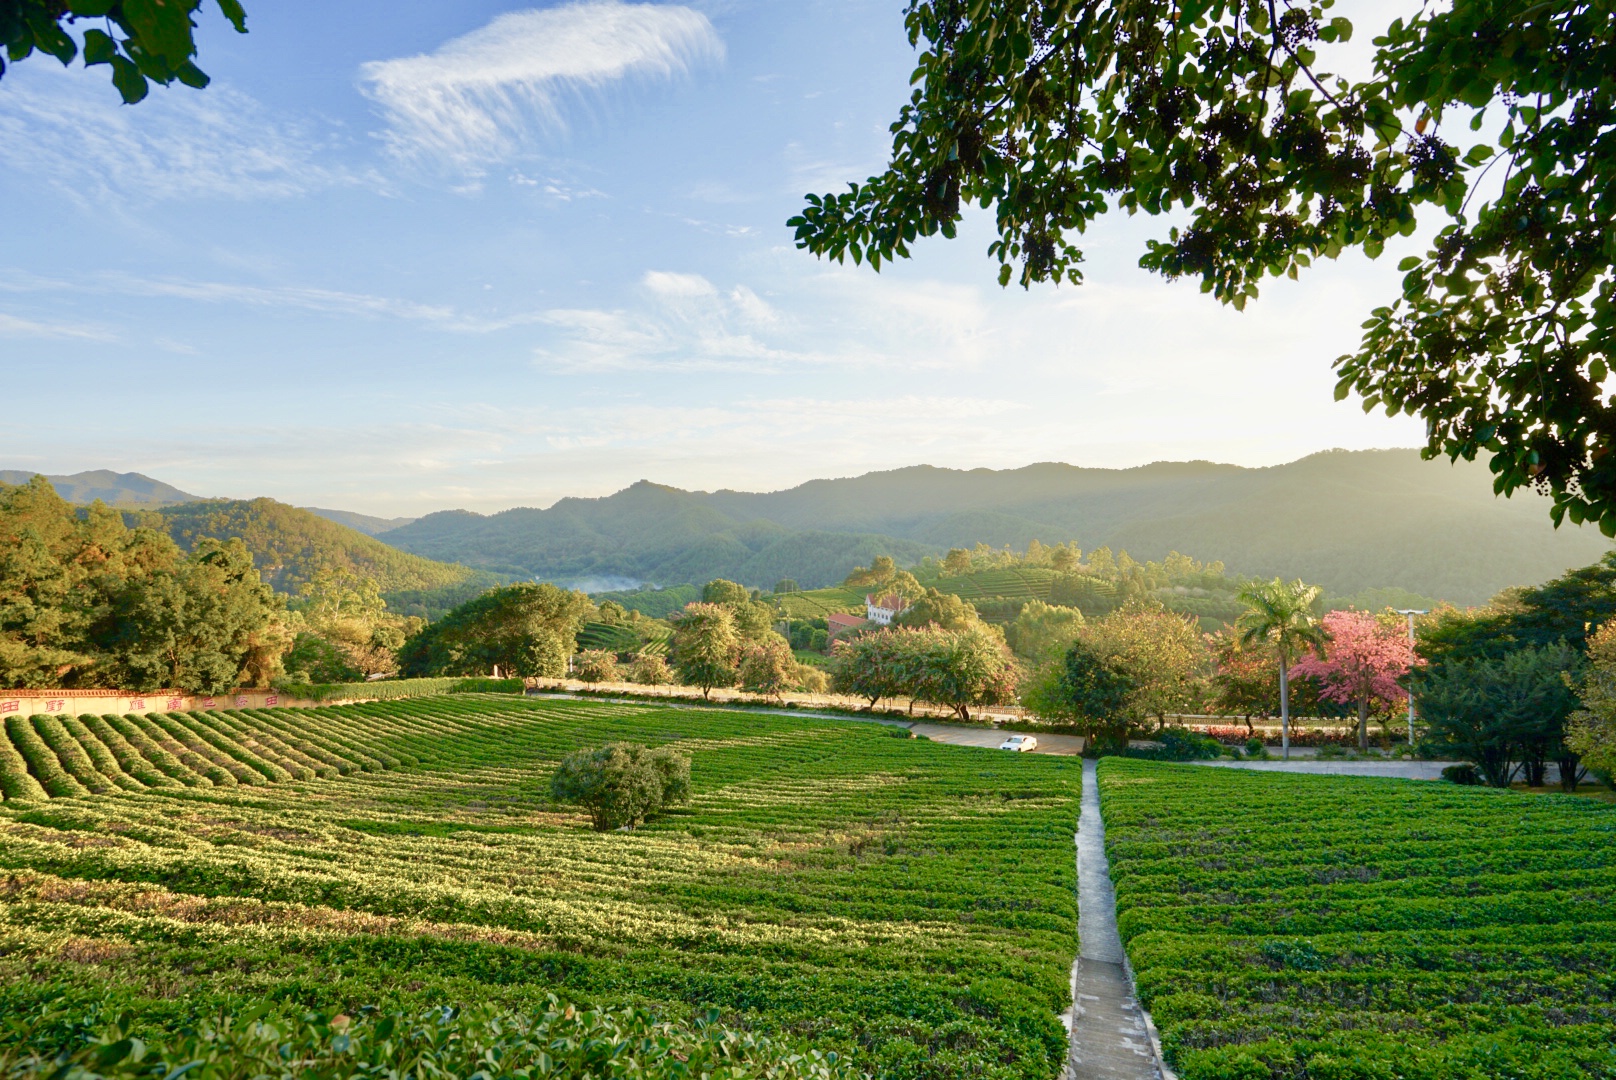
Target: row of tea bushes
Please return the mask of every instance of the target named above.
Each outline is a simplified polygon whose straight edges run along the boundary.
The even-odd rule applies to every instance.
[[[1296,1078],[1440,1080],[1455,1077],[1537,1080],[1616,1076],[1616,807],[1571,797],[1527,796],[1424,782],[1264,773],[1108,759],[1100,767],[1101,797],[1121,930],[1144,1004],[1162,1030],[1166,1055],[1184,1080]]]

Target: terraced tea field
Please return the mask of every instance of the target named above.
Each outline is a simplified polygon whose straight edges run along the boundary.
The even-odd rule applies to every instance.
[[[1616,1077],[1616,807],[1571,797],[1521,795],[1433,783],[1254,773],[1109,759],[1100,766],[1100,789],[1121,930],[1144,1003],[1162,1030],[1168,1056],[1182,1079],[1298,1077],[1421,1080]]]
[[[9,723],[0,751],[7,800],[0,807],[0,1035],[53,1047],[126,1008],[150,1032],[263,1003],[276,1010],[414,1009],[442,1003],[542,1007],[547,994],[603,1005],[642,1004],[680,1020],[714,1006],[731,1022],[850,1055],[861,1069],[888,1077],[1052,1078],[1064,1059],[1068,969],[1076,948],[1072,844],[1081,776],[1075,758],[1005,756],[891,737],[878,725],[679,709],[460,695],[334,708]],[[693,802],[632,832],[594,834],[583,815],[548,800],[549,773],[567,751],[615,739],[677,745],[692,755]]]

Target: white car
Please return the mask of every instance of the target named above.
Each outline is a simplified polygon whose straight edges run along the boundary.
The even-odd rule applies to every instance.
[[[1038,743],[1034,736],[1022,734],[1015,734],[1010,736],[998,747],[1002,750],[1019,752],[1032,751],[1037,747]]]

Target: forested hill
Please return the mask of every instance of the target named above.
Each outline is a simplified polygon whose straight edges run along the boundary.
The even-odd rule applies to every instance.
[[[255,564],[277,591],[292,593],[322,569],[348,572],[374,581],[381,593],[439,590],[467,582],[475,574],[466,566],[439,562],[400,550],[312,512],[264,498],[247,501],[207,500],[166,507],[158,511],[170,535],[187,550],[201,537],[241,538],[253,553]]]
[[[1172,550],[1226,563],[1232,573],[1305,578],[1341,595],[1394,586],[1460,603],[1479,603],[1508,585],[1535,583],[1598,559],[1610,546],[1595,530],[1570,526],[1552,529],[1545,499],[1528,492],[1496,499],[1485,464],[1422,461],[1412,449],[1356,452],[1331,451],[1265,469],[1202,462],[1160,463],[1120,471],[1047,463],[1014,470],[950,470],[924,466],[806,484],[774,493],[689,492],[644,482],[602,499],[563,499],[548,510],[516,509],[489,516],[457,511],[435,514],[385,533],[388,544],[434,558],[559,581],[618,576],[671,585],[721,576],[763,588],[786,576],[808,588],[831,583],[878,552],[906,562],[956,546],[1075,542],[1087,550],[1106,544],[1142,559],[1160,559]]]
[[[46,477],[60,497],[69,503],[86,504],[99,500],[113,507],[153,507],[195,501],[198,497],[139,473],[116,473],[109,470],[96,470],[67,475],[50,475]],[[12,486],[26,484],[35,473],[21,470],[0,470],[0,484]]]
[[[855,565],[867,565],[878,554],[890,554],[907,564],[933,552],[934,545],[851,532],[790,528],[763,520],[739,521],[703,503],[704,496],[643,481],[611,496],[599,499],[563,499],[547,510],[517,508],[487,517],[462,510],[436,513],[382,534],[386,543],[432,558],[448,559],[496,572],[607,588],[645,581],[661,584],[701,583],[719,576],[765,587],[786,576],[810,586],[840,581]]]

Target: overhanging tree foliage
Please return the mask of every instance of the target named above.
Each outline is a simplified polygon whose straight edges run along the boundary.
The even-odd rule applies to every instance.
[[[1354,28],[1322,0],[910,0],[906,27],[920,54],[912,95],[895,122],[888,170],[840,193],[811,195],[794,225],[799,246],[835,259],[881,264],[907,255],[918,237],[954,234],[966,203],[995,211],[1000,283],[1081,280],[1076,236],[1110,208],[1189,217],[1149,244],[1140,265],[1169,278],[1198,276],[1203,290],[1238,308],[1256,295],[1263,275],[1295,277],[1314,260],[1355,247],[1377,257],[1388,240],[1413,233],[1422,206],[1445,221],[1428,253],[1403,260],[1403,295],[1373,313],[1358,351],[1338,359],[1338,398],[1357,391],[1366,407],[1421,416],[1428,424],[1427,457],[1490,454],[1499,492],[1531,484],[1553,493],[1555,522],[1589,520],[1616,536],[1616,411],[1605,392],[1616,310],[1611,220],[1616,210],[1616,44],[1609,5],[1601,0],[1458,0],[1446,5],[1415,5],[1376,37],[1372,75],[1356,80],[1327,73]]]
[[[195,18],[203,0],[0,0],[0,45],[4,45],[7,59],[14,63],[40,50],[67,65],[80,53],[79,43],[68,30],[80,20],[94,20],[100,24],[84,30],[82,50],[85,66],[109,64],[112,81],[126,104],[134,104],[147,97],[150,82],[168,85],[175,81],[194,88],[207,87],[210,78],[196,65]],[[246,33],[246,12],[238,0],[216,0],[217,6],[237,32]],[[0,77],[5,73],[5,62],[0,59]]]

